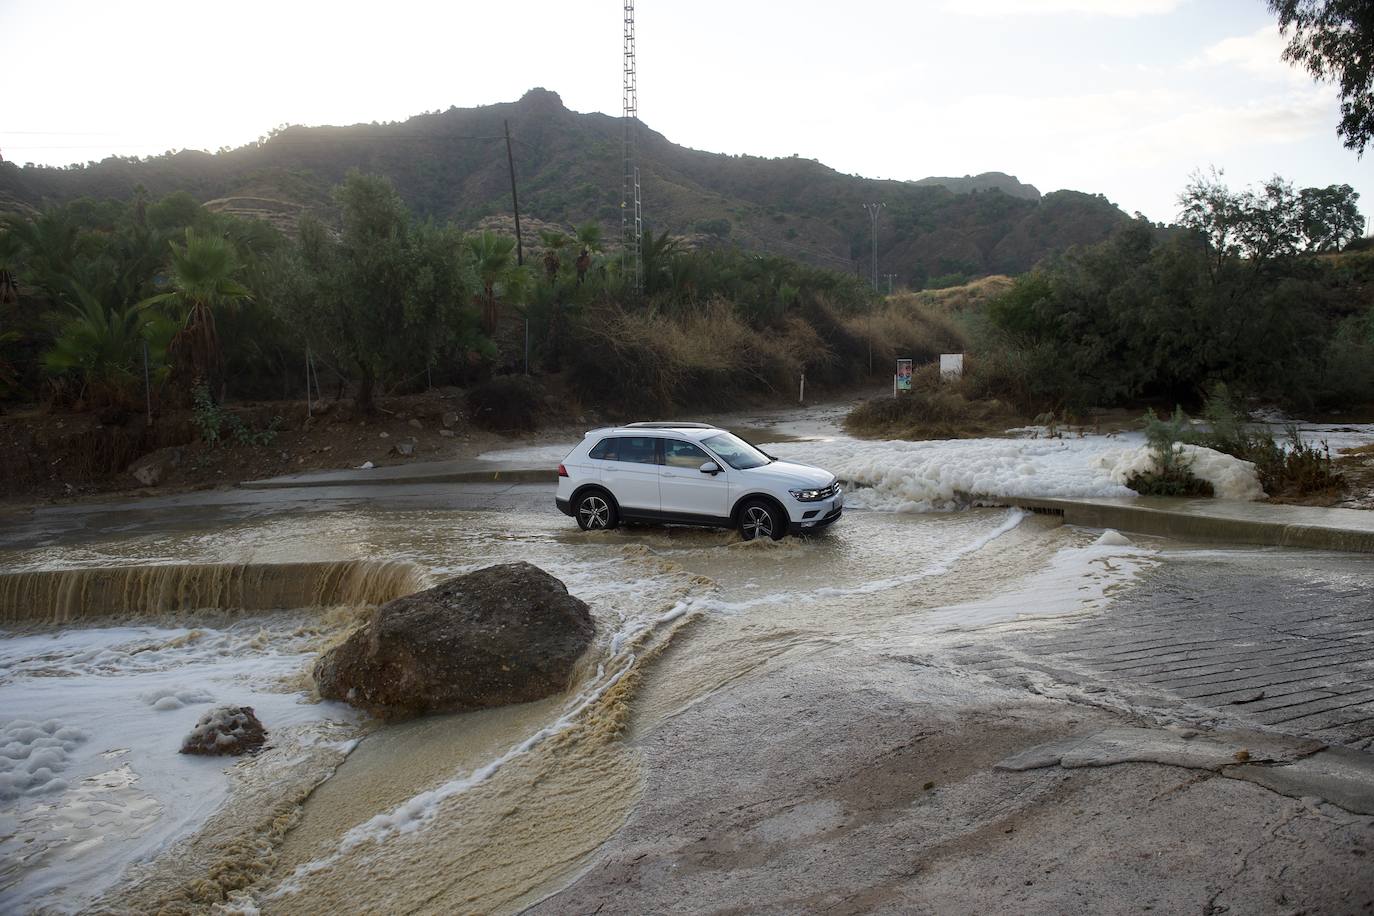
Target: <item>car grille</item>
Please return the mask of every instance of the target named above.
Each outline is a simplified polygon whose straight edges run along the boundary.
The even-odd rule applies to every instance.
[[[836,495],[841,491],[837,480],[826,487],[820,489],[818,499],[826,499]]]

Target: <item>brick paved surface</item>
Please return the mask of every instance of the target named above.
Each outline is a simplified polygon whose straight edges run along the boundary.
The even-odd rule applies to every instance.
[[[1085,700],[1133,707],[1155,717],[1223,726],[1260,727],[1363,749],[1374,749],[1374,558],[1276,549],[1166,553],[1163,562],[1101,615],[1007,630],[988,639],[971,640],[954,647],[954,661],[1002,682],[1049,693],[1077,694]]]

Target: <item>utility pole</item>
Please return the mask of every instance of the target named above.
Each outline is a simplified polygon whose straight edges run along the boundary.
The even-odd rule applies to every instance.
[[[871,223],[871,281],[876,292],[878,286],[878,260],[877,231],[879,214],[886,204],[879,202],[863,204],[865,210],[869,215]],[[873,310],[870,305],[869,316],[868,350],[869,376],[873,374],[872,340],[873,334]]]
[[[623,22],[623,188],[621,210],[621,231],[623,250],[623,268],[627,276],[632,276],[636,293],[642,290],[642,210],[639,171],[636,161],[635,134],[637,119],[637,77],[634,9],[634,0],[623,0],[624,17]]]
[[[888,288],[887,292],[889,296],[893,294],[893,280],[897,275],[894,273],[887,273],[883,275],[887,278]]]
[[[508,157],[508,162],[512,193],[516,240],[517,242],[517,264],[523,267],[523,255],[517,192],[513,160],[512,144],[508,120],[504,121],[505,135]]]
[[[867,203],[863,205],[870,218],[871,224],[871,278],[874,289],[878,289],[878,250],[877,235],[879,215],[885,204],[877,201],[877,203]]]

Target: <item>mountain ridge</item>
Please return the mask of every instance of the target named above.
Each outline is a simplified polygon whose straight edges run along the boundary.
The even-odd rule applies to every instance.
[[[234,212],[227,199],[262,200],[270,222],[289,231],[299,213],[333,214],[330,190],[353,168],[387,175],[417,214],[469,226],[510,209],[510,188],[503,134],[505,121],[510,123],[522,213],[554,225],[600,221],[609,240],[619,236],[622,120],[602,114],[572,112],[552,90],[532,89],[518,101],[420,114],[399,122],[316,127],[286,126],[257,143],[213,154],[190,150],[146,159],[112,157],[82,168],[24,167],[0,162],[0,202],[15,210],[66,203],[81,197],[130,197],[140,184],[154,197],[180,190]],[[837,269],[868,273],[871,223],[861,204],[876,200],[886,204],[878,225],[879,272],[916,287],[943,275],[1021,274],[1047,255],[1102,239],[1129,217],[1101,196],[1062,190],[1043,195],[1009,175],[991,173],[959,179],[885,180],[845,175],[813,159],[738,156],[687,149],[640,122],[636,131],[647,229],[685,236],[692,245],[736,245]]]

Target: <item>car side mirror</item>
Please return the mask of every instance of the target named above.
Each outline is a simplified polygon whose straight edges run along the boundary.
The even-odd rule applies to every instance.
[[[715,475],[721,472],[721,468],[715,461],[706,461],[701,465],[699,469],[701,473]]]

